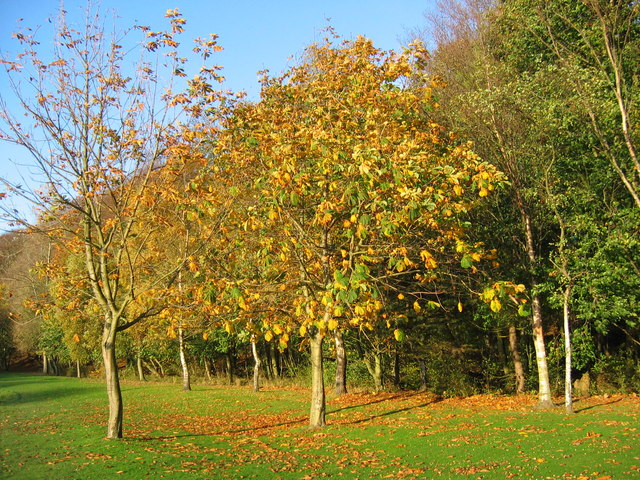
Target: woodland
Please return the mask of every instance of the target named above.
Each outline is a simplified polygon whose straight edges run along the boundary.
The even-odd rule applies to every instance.
[[[631,0],[440,0],[437,11],[400,51],[381,51],[367,38],[344,39],[328,27],[323,41],[308,46],[293,67],[276,75],[264,71],[259,99],[222,89],[224,69],[214,62],[221,47],[215,35],[183,42],[185,20],[177,9],[166,11],[166,31],[138,25],[112,35],[98,11],[90,11],[83,29],[67,25],[61,11],[53,43],[27,29],[14,35],[24,51],[17,59],[0,58],[13,91],[2,93],[0,139],[23,147],[42,183],[35,188],[1,179],[0,209],[14,229],[0,236],[0,367],[8,368],[18,359],[36,355],[45,374],[94,375],[105,380],[109,406],[107,438],[123,437],[121,378],[180,378],[184,391],[195,381],[249,382],[257,393],[262,386],[295,382],[310,388],[309,427],[325,426],[327,390],[338,397],[350,390],[423,390],[444,398],[484,393],[519,394],[536,391],[539,408],[552,408],[563,395],[566,411],[573,412],[572,398],[593,393],[637,393],[640,389],[640,181],[639,138],[640,4]],[[38,209],[37,221],[30,221],[8,206],[11,197],[27,200]]]

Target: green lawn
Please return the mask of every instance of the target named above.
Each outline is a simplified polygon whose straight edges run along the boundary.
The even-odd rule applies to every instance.
[[[383,478],[422,479],[439,478],[480,479],[526,478],[531,479],[621,479],[640,478],[640,398],[626,396],[598,397],[576,403],[577,415],[565,416],[562,408],[552,411],[533,410],[534,398],[481,396],[464,399],[437,399],[428,394],[407,393],[372,395],[352,395],[328,400],[328,426],[319,432],[306,429],[308,391],[267,389],[256,395],[247,387],[196,386],[192,392],[181,392],[179,385],[148,383],[124,383],[125,417],[125,440],[106,441],[106,394],[100,381],[3,373],[0,378],[0,478],[24,480],[33,479],[165,478],[176,479],[304,479],[319,478],[372,479]]]

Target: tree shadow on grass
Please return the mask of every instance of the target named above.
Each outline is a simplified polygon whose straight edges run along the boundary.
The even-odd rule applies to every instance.
[[[217,436],[224,437],[247,433],[259,434],[282,427],[288,427],[296,425],[303,425],[308,419],[307,415],[295,417],[288,421],[269,424],[254,425],[250,425],[246,427],[233,429],[225,429],[203,433],[183,433],[179,434],[155,436],[147,435],[140,435],[136,437],[129,437],[128,440],[141,441],[165,441],[177,439],[203,437],[212,437]],[[355,425],[420,408],[435,404],[443,400],[439,397],[435,397],[429,401],[418,404],[410,405],[403,408],[390,410],[370,415],[360,419],[341,421],[337,423],[326,425],[329,427],[334,426]],[[343,411],[366,407],[377,404],[399,399],[405,399],[420,395],[420,392],[408,395],[406,394],[400,394],[386,397],[354,405],[351,405],[327,412],[327,417]]]
[[[340,425],[353,425],[360,424],[380,418],[386,417],[420,408],[423,408],[440,402],[443,399],[439,397],[434,397],[429,401],[418,404],[410,405],[406,407],[377,413],[359,419],[343,421],[338,424]],[[400,394],[360,404],[345,407],[329,412],[328,415],[334,414],[346,410],[354,409],[382,403],[389,401],[400,399],[405,399],[421,395],[420,391],[412,394]]]
[[[0,394],[0,405],[3,406],[43,402],[47,402],[53,400],[86,394],[86,389],[80,388],[71,388],[67,386],[61,386],[57,388],[51,388],[44,390],[39,390],[34,392],[30,391],[8,390],[4,389]]]
[[[621,402],[623,399],[623,397],[619,397],[615,398],[612,398],[608,401],[586,405],[583,407],[579,405],[582,400],[578,399],[573,402],[574,407],[574,411],[576,414],[594,409],[600,407],[607,406]],[[576,409],[576,404],[578,405]]]

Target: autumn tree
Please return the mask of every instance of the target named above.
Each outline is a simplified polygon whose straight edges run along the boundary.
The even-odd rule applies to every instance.
[[[3,180],[7,193],[25,198],[39,208],[38,224],[32,225],[20,218],[12,218],[15,222],[46,234],[60,248],[82,255],[83,275],[94,302],[100,307],[100,317],[94,318],[102,330],[101,348],[109,401],[108,438],[122,437],[123,408],[115,354],[117,334],[162,311],[162,304],[148,300],[158,288],[171,284],[184,264],[183,257],[174,262],[155,262],[147,250],[147,239],[165,226],[146,222],[156,201],[166,191],[157,188],[159,177],[171,178],[172,172],[188,158],[205,161],[196,148],[205,129],[196,122],[204,110],[212,112],[219,97],[213,85],[219,79],[217,67],[202,67],[197,75],[187,81],[185,72],[187,60],[179,55],[179,38],[186,22],[176,10],[167,10],[169,29],[155,32],[147,27],[138,27],[109,36],[99,15],[89,9],[83,26],[78,31],[67,24],[65,12],[61,10],[51,52],[43,52],[40,43],[26,30],[15,35],[25,50],[15,61],[3,59],[13,95],[19,100],[19,111],[11,111],[6,96],[2,103],[2,139],[20,145],[29,155],[43,185],[32,189]],[[217,46],[214,37],[197,40],[195,50],[206,59]],[[133,32],[142,35],[136,48],[130,48]]]
[[[524,284],[530,295],[531,305],[530,314],[537,366],[539,403],[544,407],[552,406],[545,340],[545,303],[540,290],[549,266],[548,253],[555,238],[556,226],[553,216],[544,199],[545,175],[552,165],[557,143],[550,139],[560,138],[553,108],[545,118],[539,96],[554,93],[553,72],[543,72],[537,77],[521,77],[495,54],[496,45],[508,45],[494,28],[494,22],[500,11],[496,2],[489,0],[440,1],[439,15],[430,19],[437,45],[429,70],[441,76],[448,86],[441,98],[444,108],[439,111],[441,121],[473,140],[477,151],[507,174],[510,184],[495,201],[491,214],[481,222],[480,236],[487,242],[498,248],[503,258],[500,279]],[[516,323],[509,324],[510,338],[514,339]],[[543,103],[548,110],[551,103]]]
[[[331,332],[349,329],[370,329],[380,322],[392,330],[399,329],[394,313],[386,309],[390,299],[401,299],[406,308],[420,308],[423,303],[437,300],[432,289],[447,258],[466,256],[466,266],[473,267],[462,217],[502,179],[501,175],[432,120],[431,112],[436,106],[432,92],[437,85],[427,82],[413,89],[408,82],[428,55],[421,43],[410,44],[402,53],[378,51],[370,40],[360,37],[336,45],[334,37],[307,48],[302,62],[277,78],[264,77],[260,101],[239,108],[219,140],[220,162],[231,167],[259,172],[254,184],[260,199],[247,222],[247,228],[260,232],[261,245],[259,251],[266,274],[291,302],[268,309],[264,314],[265,338],[276,337],[283,346],[295,330],[310,343],[313,377],[309,426],[316,428],[325,425],[325,402],[322,349],[323,341]],[[241,295],[242,302],[251,302],[249,295]]]

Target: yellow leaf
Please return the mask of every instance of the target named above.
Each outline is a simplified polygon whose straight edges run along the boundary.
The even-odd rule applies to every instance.
[[[229,322],[225,323],[225,331],[229,334],[233,334],[235,330],[233,324]]]
[[[73,341],[76,343],[80,343],[81,340],[79,334],[75,333],[73,337]]]
[[[406,297],[401,293],[399,294],[398,294],[397,298],[401,300],[402,300]]]
[[[281,325],[277,324],[273,326],[273,332],[277,335],[281,335],[283,332],[284,331]]]
[[[462,312],[463,310],[463,305],[459,300],[457,307],[459,312]]]
[[[328,322],[328,329],[331,330],[335,330],[338,326],[338,322],[333,318],[331,318]]]
[[[209,333],[207,332],[203,332],[202,337],[204,340],[208,340],[209,336]]]
[[[463,189],[460,185],[455,185],[453,188],[454,192],[456,195],[460,195],[462,194],[464,190]]]
[[[273,333],[269,330],[264,335],[265,340],[268,342],[270,342],[271,341],[273,337]]]
[[[405,336],[404,332],[400,329],[395,329],[394,332],[394,336],[396,340],[396,341],[401,342],[404,340]]]
[[[490,305],[490,309],[494,312],[496,313],[500,311],[502,307],[501,303],[498,298],[493,298],[491,301]]]
[[[413,305],[413,307],[416,312],[420,312],[421,311],[421,307],[418,301],[416,300]]]
[[[479,196],[481,197],[485,197],[489,194],[489,190],[483,187],[482,187],[479,192]]]
[[[304,337],[306,335],[307,331],[307,330],[306,326],[302,325],[299,329],[300,336]]]
[[[176,334],[175,330],[173,326],[170,326],[167,331],[167,336],[170,338],[176,338],[177,335]]]

